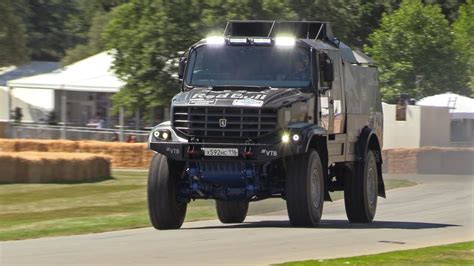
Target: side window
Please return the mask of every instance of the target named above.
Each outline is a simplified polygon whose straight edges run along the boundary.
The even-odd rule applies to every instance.
[[[320,87],[323,88],[330,88],[332,84],[332,83],[325,80],[324,75],[324,61],[327,60],[331,60],[331,59],[326,52],[321,52],[318,54],[319,64],[319,79]]]
[[[342,67],[342,61],[340,51],[335,51],[331,50],[327,52],[333,63],[334,71],[334,80],[332,83],[332,88],[330,94],[333,100],[334,116],[334,133],[344,133],[344,101],[342,93],[342,85],[341,81]]]

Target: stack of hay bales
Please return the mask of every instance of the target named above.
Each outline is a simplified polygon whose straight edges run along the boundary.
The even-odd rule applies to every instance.
[[[36,183],[64,181],[78,181],[93,180],[101,178],[110,177],[110,159],[106,156],[100,156],[95,154],[79,153],[38,152],[0,152],[0,167],[1,171],[0,178],[0,183]]]
[[[47,140],[12,139],[11,139],[0,139],[0,151],[9,152],[35,151],[48,152],[60,152],[83,153],[87,153],[105,155],[111,158],[112,167],[125,168],[148,168],[153,152],[149,151],[145,143],[126,143],[112,142],[90,141]]]
[[[136,168],[144,168],[148,167],[149,161],[153,153],[147,150],[146,144],[140,143],[121,143],[117,142],[115,143],[95,141],[80,141],[79,144],[79,151],[84,152],[98,154],[105,154],[111,157],[112,161],[112,165],[115,167]]]
[[[383,168],[383,172],[393,174],[417,173],[417,159],[416,161],[418,149],[390,149],[388,150],[382,150]]]

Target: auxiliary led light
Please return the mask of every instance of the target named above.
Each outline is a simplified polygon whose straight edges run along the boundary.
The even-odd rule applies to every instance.
[[[292,137],[293,141],[297,142],[298,141],[300,140],[300,136],[298,134],[294,134]]]
[[[221,36],[210,36],[206,38],[206,43],[212,45],[221,45],[225,44],[225,38]]]
[[[254,44],[261,45],[270,45],[272,43],[270,38],[254,38],[253,41]]]
[[[229,43],[234,44],[247,44],[248,40],[247,38],[231,38],[230,40],[229,38]]]
[[[287,47],[291,47],[295,45],[296,41],[297,40],[293,37],[282,36],[278,37],[275,37],[275,45],[278,46]]]
[[[290,135],[287,133],[286,133],[282,135],[282,143],[288,143],[290,139]]]

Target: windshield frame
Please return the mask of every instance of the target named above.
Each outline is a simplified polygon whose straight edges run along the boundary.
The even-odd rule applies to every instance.
[[[309,45],[303,42],[299,42],[298,39],[294,46],[295,47],[281,47],[281,49],[303,49],[308,50],[309,58],[308,66],[310,74],[309,83],[307,86],[270,86],[262,84],[263,85],[238,85],[234,84],[222,85],[218,84],[214,85],[191,85],[192,72],[196,61],[197,50],[204,47],[209,46],[206,42],[201,42],[195,45],[190,48],[187,54],[187,61],[182,81],[183,89],[188,90],[197,87],[260,87],[287,88],[304,89],[308,89],[312,90],[315,83],[315,79],[318,79],[314,75],[313,52],[313,48]],[[275,45],[244,45],[226,44],[222,44],[225,46],[251,46],[262,47],[275,48]]]

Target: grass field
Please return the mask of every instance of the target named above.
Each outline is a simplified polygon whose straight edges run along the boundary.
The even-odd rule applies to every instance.
[[[296,262],[290,262],[278,265],[285,266],[290,266],[333,265],[474,265],[474,242],[463,242],[454,244],[417,249],[384,253],[373,255],[362,256],[325,260],[312,260]]]
[[[0,240],[10,240],[100,232],[151,226],[148,219],[146,196],[147,173],[143,171],[113,171],[113,178],[95,182],[85,183],[12,184],[0,184]],[[186,221],[212,219],[216,217],[213,201],[198,200],[189,204]],[[251,204],[249,214],[255,214],[285,209],[285,202],[280,199],[270,199]],[[406,180],[387,180],[386,185],[387,189],[414,185],[414,183]],[[342,197],[342,193],[333,193],[334,200]]]

